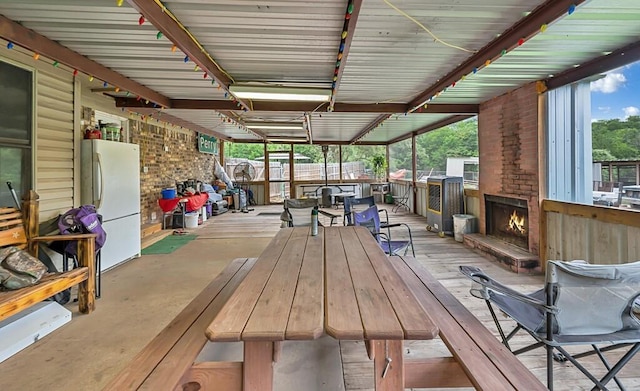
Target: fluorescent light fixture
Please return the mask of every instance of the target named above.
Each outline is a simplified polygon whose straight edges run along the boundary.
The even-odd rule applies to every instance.
[[[303,128],[302,123],[294,123],[296,122],[288,123],[265,122],[263,123],[245,123],[245,127],[249,129],[255,129],[276,130],[302,130]]]
[[[266,100],[291,101],[301,101],[324,102],[329,102],[331,95],[331,89],[311,88],[281,87],[271,86],[255,86],[231,85],[228,90],[238,98],[243,99]]]
[[[306,143],[308,139],[304,138],[287,138],[269,137],[268,136],[267,141],[272,142],[282,142],[301,143]]]

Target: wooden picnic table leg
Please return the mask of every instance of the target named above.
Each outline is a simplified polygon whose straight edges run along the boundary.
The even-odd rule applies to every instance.
[[[374,361],[375,391],[400,391],[404,390],[404,374],[403,351],[403,340],[377,340],[373,342],[375,354]],[[388,361],[389,364],[385,374],[385,370]]]
[[[244,341],[243,387],[243,391],[272,391],[273,387],[273,370],[274,344],[270,341]]]

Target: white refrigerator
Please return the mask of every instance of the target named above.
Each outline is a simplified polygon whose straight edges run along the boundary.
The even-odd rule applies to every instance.
[[[104,270],[140,255],[141,248],[140,223],[140,175],[139,146],[135,144],[96,139],[82,140],[81,153],[81,196],[82,204],[94,204],[103,220],[102,225],[107,234],[107,239],[101,251],[101,269]]]

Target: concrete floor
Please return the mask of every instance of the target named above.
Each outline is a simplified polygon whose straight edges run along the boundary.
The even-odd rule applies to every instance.
[[[170,255],[146,255],[103,273],[102,297],[98,300],[95,312],[89,315],[78,314],[76,303],[65,306],[74,312],[72,321],[4,362],[0,364],[0,391],[50,390],[71,391],[100,390],[112,378],[235,257],[257,257],[279,229],[278,213],[282,206],[263,206],[250,213],[227,213],[213,218],[193,231],[199,237]],[[292,342],[284,344],[281,359],[275,367],[275,391],[373,391],[372,362],[367,358],[363,344],[357,341],[337,342],[329,337],[313,342]],[[498,335],[484,303],[469,295],[469,282],[458,271],[458,265],[477,265],[508,285],[523,291],[532,291],[542,286],[542,275],[518,275],[500,268],[497,264],[457,243],[451,237],[439,238],[436,234],[426,231],[424,217],[401,212],[390,214],[393,222],[406,222],[412,227],[417,259],[492,331]],[[590,390],[592,384],[571,365],[555,363],[556,391]],[[405,344],[405,356],[420,357],[449,355],[441,340],[428,341],[410,341]],[[241,351],[236,344],[208,344],[198,358],[205,360],[213,357],[238,358]],[[544,351],[537,350],[517,357],[545,383]],[[636,357],[621,374],[628,390],[640,390],[640,358]],[[586,361],[587,366],[601,373],[601,363]],[[529,341],[525,338],[513,340],[513,347],[525,346]],[[259,212],[272,212],[268,216]],[[613,384],[611,390],[619,389]]]

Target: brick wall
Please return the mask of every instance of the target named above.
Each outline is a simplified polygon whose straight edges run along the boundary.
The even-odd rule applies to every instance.
[[[538,97],[534,83],[532,83],[481,104],[479,115],[479,172],[480,212],[480,232],[486,234],[484,195],[488,194],[504,196],[528,200],[529,231],[529,251],[534,254],[539,254],[539,187],[538,134],[539,121],[538,116]]]
[[[192,131],[165,126],[160,123],[152,123],[145,121],[129,120],[130,126],[131,142],[140,145],[140,161],[141,171],[140,175],[141,189],[141,223],[143,224],[161,221],[162,213],[156,202],[161,196],[161,189],[168,187],[174,187],[177,181],[182,182],[188,179],[195,179],[210,183],[213,177],[214,155],[201,153],[197,149],[197,133]]]

